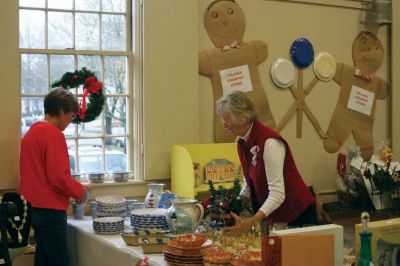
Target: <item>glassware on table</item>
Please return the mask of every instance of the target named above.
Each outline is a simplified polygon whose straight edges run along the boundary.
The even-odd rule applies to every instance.
[[[272,230],[282,230],[287,229],[288,225],[287,223],[281,222],[276,222],[278,223],[273,223]]]
[[[98,217],[97,212],[97,203],[96,201],[92,201],[90,202],[91,206],[91,215],[93,219],[96,219]]]

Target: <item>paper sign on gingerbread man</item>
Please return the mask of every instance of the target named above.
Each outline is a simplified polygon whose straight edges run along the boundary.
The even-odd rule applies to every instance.
[[[199,53],[199,74],[211,77],[213,89],[214,102],[220,98],[225,93],[235,90],[245,91],[255,104],[259,119],[271,127],[275,129],[275,122],[270,110],[267,98],[258,73],[258,65],[265,61],[268,53],[266,44],[261,41],[242,42],[245,29],[245,18],[242,9],[232,0],[216,0],[209,5],[204,16],[204,24],[208,35],[216,48],[205,51]],[[225,130],[214,110],[214,120],[215,138],[216,142],[228,142],[232,141],[234,137]]]
[[[337,70],[333,80],[340,85],[340,92],[337,104],[329,125],[327,132],[327,137],[324,141],[324,146],[325,150],[331,153],[337,152],[350,134],[352,133],[358,146],[360,146],[361,154],[364,160],[369,160],[373,153],[373,127],[375,107],[377,99],[385,99],[387,96],[388,86],[387,82],[373,74],[383,62],[383,48],[379,39],[372,32],[362,31],[357,36],[353,42],[352,50],[355,67],[339,63],[337,65]]]

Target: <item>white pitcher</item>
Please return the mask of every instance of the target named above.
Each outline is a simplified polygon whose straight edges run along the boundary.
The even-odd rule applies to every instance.
[[[179,234],[184,233],[193,233],[196,229],[202,218],[203,218],[204,212],[203,206],[196,200],[188,198],[182,197],[178,197],[172,201],[172,206],[168,209],[166,214],[167,222],[172,231]]]

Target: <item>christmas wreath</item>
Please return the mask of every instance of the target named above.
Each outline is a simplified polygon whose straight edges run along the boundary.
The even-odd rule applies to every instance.
[[[60,80],[54,82],[51,86],[52,88],[57,87],[61,87],[67,89],[73,88],[77,88],[81,85],[83,85],[83,91],[82,100],[80,104],[80,109],[76,117],[72,122],[77,124],[94,121],[101,113],[105,102],[105,97],[103,93],[103,83],[98,80],[95,74],[91,71],[84,67],[81,69],[74,72],[68,72],[64,73]],[[86,98],[89,99],[88,103]]]

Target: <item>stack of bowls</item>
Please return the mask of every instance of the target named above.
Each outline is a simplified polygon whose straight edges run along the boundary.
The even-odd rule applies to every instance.
[[[97,203],[97,216],[100,217],[126,217],[127,213],[127,204],[125,198],[121,196],[115,195],[102,195],[104,196],[99,196],[95,199]]]

